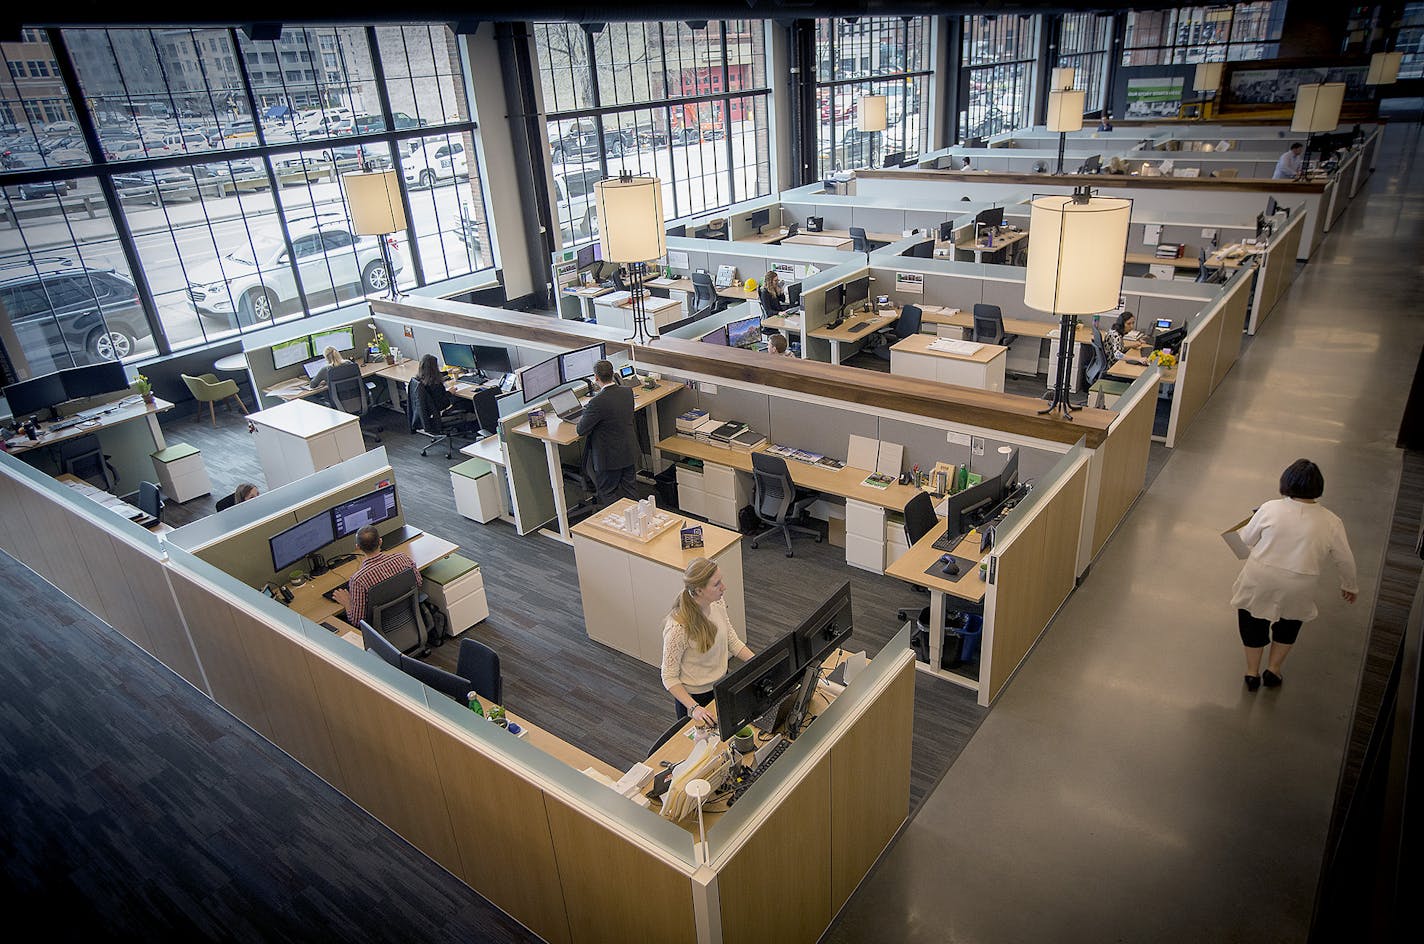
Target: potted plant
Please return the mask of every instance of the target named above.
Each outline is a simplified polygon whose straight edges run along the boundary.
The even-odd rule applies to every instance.
[[[378,332],[374,336],[373,341],[377,348],[379,354],[385,361],[389,365],[396,363],[390,345],[383,333]]]
[[[151,383],[145,375],[137,374],[133,382],[132,387],[141,397],[143,402],[147,405],[153,405],[155,401]]]
[[[749,724],[737,732],[733,739],[733,747],[740,753],[750,753],[755,749],[754,730]]]

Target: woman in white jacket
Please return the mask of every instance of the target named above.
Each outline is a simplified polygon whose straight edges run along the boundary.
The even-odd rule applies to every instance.
[[[1279,484],[1282,498],[1264,503],[1241,531],[1242,540],[1252,551],[1236,582],[1231,604],[1238,608],[1239,627],[1247,664],[1246,687],[1254,693],[1263,681],[1268,688],[1282,685],[1281,667],[1296,640],[1302,623],[1317,616],[1314,594],[1324,562],[1331,559],[1340,573],[1340,592],[1345,601],[1352,604],[1357,597],[1356,566],[1340,519],[1317,502],[1324,489],[1323,476],[1314,462],[1299,458],[1284,471]],[[1259,671],[1267,643],[1271,647],[1267,670]]]

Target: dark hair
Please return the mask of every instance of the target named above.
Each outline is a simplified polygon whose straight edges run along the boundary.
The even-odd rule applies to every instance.
[[[1285,469],[1280,478],[1280,494],[1285,497],[1311,500],[1317,499],[1323,494],[1324,486],[1323,476],[1318,466],[1310,460],[1302,458],[1297,460]]]
[[[1112,325],[1111,330],[1121,335],[1125,330],[1127,320],[1135,317],[1133,313],[1129,311],[1123,311],[1118,316]]]
[[[234,499],[234,503],[241,503],[257,495],[259,490],[255,484],[245,482],[239,484],[234,491],[233,495]]]
[[[418,366],[417,376],[421,384],[427,387],[443,386],[444,379],[439,368],[439,364],[435,356],[431,354],[427,354],[422,357]]]
[[[369,554],[376,552],[381,546],[381,538],[379,530],[374,525],[367,525],[360,528],[357,533],[357,546],[362,553]]]
[[[596,362],[594,366],[594,376],[600,383],[607,384],[612,382],[614,378],[614,369],[611,361],[604,359]]]
[[[1299,148],[1304,148],[1304,144],[1301,142],[1294,142],[1289,146],[1289,150],[1293,150]]]

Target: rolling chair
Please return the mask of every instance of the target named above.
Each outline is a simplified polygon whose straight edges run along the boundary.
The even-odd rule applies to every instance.
[[[895,343],[909,337],[919,334],[922,326],[922,311],[918,306],[911,304],[902,305],[900,318],[888,329],[880,334],[893,337],[894,341],[885,344],[876,349],[875,354],[882,359],[887,361],[891,359],[891,346]]]
[[[704,272],[694,272],[689,276],[694,288],[693,311],[690,318],[696,319],[715,313],[725,306],[717,294],[715,284],[711,275]]]
[[[652,745],[647,752],[647,756],[651,756],[665,743],[675,735],[688,723],[688,719],[684,718],[680,718],[664,731]]]
[[[611,284],[614,290],[620,292],[629,291],[628,286],[621,274],[621,270],[615,270],[610,277]]]
[[[1090,351],[1090,358],[1084,369],[1084,382],[1082,389],[1092,392],[1104,375],[1108,366],[1105,345],[1098,325],[1094,321],[1091,325],[1092,339]],[[1101,394],[1098,402],[1101,404]],[[1097,392],[1102,393],[1101,388]],[[1085,402],[1091,398],[1085,398]]]
[[[934,509],[934,500],[928,493],[920,492],[905,505],[904,514],[907,541],[912,546],[939,527],[940,523]],[[953,608],[945,608],[945,625],[940,629],[961,638],[970,637],[977,638],[983,622],[971,619],[982,614],[982,606],[962,603]],[[917,623],[911,638],[911,645],[923,662],[929,659],[929,634],[930,606],[901,608],[897,612],[897,620],[903,622],[913,617]],[[962,662],[957,651],[954,658],[946,658],[949,650],[942,650],[942,660],[948,663],[945,667],[954,667]],[[926,589],[916,586],[917,591]]]
[[[1001,308],[995,304],[976,303],[973,307],[973,339],[976,343],[1009,346],[1017,339],[1016,335],[1005,334]]]
[[[344,362],[329,368],[327,376],[327,395],[329,404],[333,409],[355,415],[360,419],[370,414],[372,404],[367,389],[367,383],[361,372],[360,366],[353,362]],[[381,439],[377,433],[383,429],[378,426],[374,432],[361,427],[362,436],[377,444]]]
[[[798,492],[792,482],[787,464],[783,458],[758,452],[751,454],[754,480],[754,510],[758,519],[769,527],[751,540],[750,545],[754,550],[763,538],[774,533],[780,533],[786,543],[786,557],[794,556],[791,540],[792,532],[813,537],[818,544],[822,539],[820,533],[814,529],[789,523],[789,519],[803,513],[806,507],[819,498],[819,493]]]
[[[417,652],[422,657],[429,654],[425,624],[420,612],[420,593],[413,571],[404,571],[372,585],[366,596],[367,620],[378,634],[404,653]]]
[[[1198,259],[1199,265],[1196,279],[1195,281],[1199,283],[1210,282],[1216,281],[1217,277],[1220,272],[1220,268],[1209,268],[1207,264],[1208,253],[1205,247],[1200,247],[1198,251]]]
[[[163,516],[163,511],[166,504],[160,486],[152,482],[142,481],[139,485],[137,506],[144,512],[157,520],[161,525]]]
[[[477,692],[480,696],[498,705],[503,705],[502,682],[499,656],[492,648],[477,640],[467,638],[461,640],[455,674],[468,681],[470,690]]]
[[[101,484],[105,491],[113,492],[119,476],[110,461],[112,457],[103,453],[98,436],[91,433],[86,435],[63,441],[59,445],[59,461],[62,472],[73,475],[94,484]]]
[[[201,403],[206,402],[209,406],[212,425],[216,428],[215,409],[214,404],[219,400],[236,399],[243,413],[247,413],[246,407],[240,396],[237,383],[232,380],[219,381],[215,374],[209,373],[195,376],[184,374],[180,375],[195,399]]]
[[[437,411],[424,391],[418,378],[412,376],[407,385],[407,418],[410,433],[422,435],[430,440],[421,451],[421,456],[426,456],[428,449],[443,442],[447,447],[447,459],[453,458],[453,440],[456,435],[477,439],[481,424],[477,414],[463,413],[448,414]],[[498,392],[492,389],[487,392],[496,397]],[[497,428],[497,407],[493,425]]]
[[[868,253],[872,251],[872,244],[868,238],[864,227],[849,227],[849,232],[853,241],[853,251],[861,253]]]

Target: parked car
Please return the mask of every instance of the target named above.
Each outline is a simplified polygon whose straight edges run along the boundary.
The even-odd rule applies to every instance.
[[[357,115],[353,121],[354,130],[358,133],[380,132],[386,130],[383,118],[379,115]],[[426,126],[427,122],[423,119],[414,118],[402,112],[394,112],[392,116],[396,131],[409,130]]]
[[[349,145],[324,148],[319,154],[319,160],[324,163],[335,163],[340,170],[356,170],[369,164],[373,171],[388,168],[392,165],[388,150],[382,145]]]
[[[632,148],[625,139],[623,132],[616,130],[606,130],[604,134],[601,148],[596,134],[584,132],[566,134],[562,137],[551,141],[551,159],[555,164],[596,162],[599,158],[600,152],[610,158],[621,158],[626,148]]]
[[[426,188],[434,187],[439,180],[468,176],[468,163],[463,142],[459,140],[442,141],[438,144],[431,142],[401,159],[403,174],[406,183]]]
[[[120,198],[132,202],[148,202],[156,206],[161,203],[198,198],[199,194],[193,171],[186,168],[169,168],[148,172],[115,175],[112,180]]]
[[[73,181],[37,181],[17,185],[11,189],[12,195],[21,200],[28,200],[52,196],[61,197],[74,187]]]
[[[147,325],[133,281],[113,269],[90,268],[67,258],[47,258],[0,266],[0,297],[23,349],[28,352],[47,351],[61,368],[71,360],[79,366],[132,355],[139,337],[147,334]]]
[[[224,254],[221,258],[191,269],[188,291],[189,301],[199,316],[225,321],[233,327],[267,321],[275,315],[297,310],[300,304],[292,264],[283,241],[275,235],[263,235]],[[329,212],[290,220],[287,228],[309,303],[322,303],[322,299],[314,297],[319,289],[331,285],[340,297],[386,291],[391,279],[376,237],[353,235],[349,220],[340,212]],[[387,238],[396,275],[403,270],[403,251],[394,235]]]
[[[555,193],[557,204],[556,211],[561,221],[561,229],[565,240],[591,237],[597,234],[598,226],[594,192],[595,184],[602,179],[602,172],[597,167],[554,175]]]

